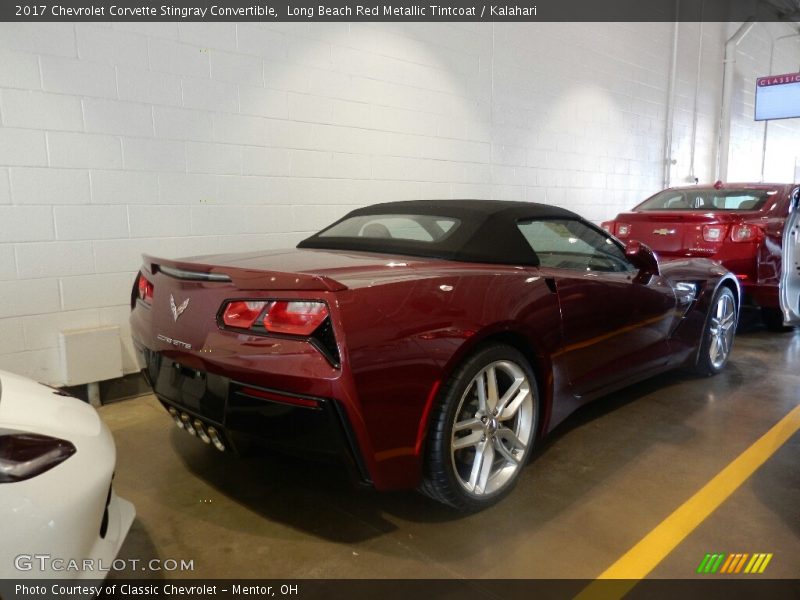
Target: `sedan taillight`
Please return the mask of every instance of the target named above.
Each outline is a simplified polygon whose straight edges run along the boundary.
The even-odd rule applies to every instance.
[[[138,277],[137,285],[138,289],[138,298],[147,304],[152,304],[154,289],[153,285],[141,272]]]
[[[68,441],[43,435],[17,432],[0,432],[0,484],[22,481],[32,478],[53,468],[77,452],[75,446]]]
[[[329,315],[328,307],[324,302],[316,301],[239,301],[228,302],[222,312],[222,321],[226,326],[243,329],[262,328],[268,332],[288,335],[309,336],[321,325]]]
[[[703,227],[703,239],[707,242],[722,242],[724,238],[726,230],[726,225],[707,225]]]
[[[752,242],[757,241],[760,239],[762,231],[757,225],[744,223],[735,225],[731,228],[731,240],[734,242]]]
[[[627,238],[630,234],[632,228],[630,224],[624,223],[616,223],[616,236],[619,238]]]

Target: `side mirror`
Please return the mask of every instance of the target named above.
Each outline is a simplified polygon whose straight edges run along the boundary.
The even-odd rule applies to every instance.
[[[651,276],[656,276],[660,274],[660,270],[657,258],[654,252],[646,245],[636,240],[631,240],[626,244],[625,251],[626,256],[633,265],[639,269],[639,273],[637,277],[637,281],[644,282],[648,281]]]

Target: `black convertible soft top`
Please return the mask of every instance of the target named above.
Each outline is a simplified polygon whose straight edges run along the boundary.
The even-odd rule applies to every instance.
[[[529,265],[534,266],[539,264],[538,257],[517,226],[518,222],[527,220],[556,218],[585,221],[571,211],[557,207],[535,203],[495,200],[429,200],[399,201],[372,205],[352,211],[330,226],[300,242],[298,248],[363,251],[368,252],[398,254],[470,262]],[[391,238],[347,237],[322,236],[325,232],[346,220],[355,217],[381,215],[423,215],[457,219],[459,224],[452,234],[433,242]]]

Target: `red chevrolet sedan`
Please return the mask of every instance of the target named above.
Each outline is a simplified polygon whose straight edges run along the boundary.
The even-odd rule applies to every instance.
[[[613,221],[603,222],[603,228],[625,242],[634,239],[645,243],[658,253],[659,259],[672,260],[690,257],[704,257],[719,261],[740,279],[746,302],[760,307],[764,324],[772,331],[786,331],[798,308],[791,300],[794,280],[798,269],[795,250],[797,233],[786,220],[797,212],[800,190],[796,184],[739,183],[730,185],[718,182],[712,185],[668,188],[652,196],[628,212],[619,214]]]

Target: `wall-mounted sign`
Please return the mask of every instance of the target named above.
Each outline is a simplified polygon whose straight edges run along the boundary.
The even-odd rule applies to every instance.
[[[774,75],[758,78],[756,84],[755,107],[755,120],[764,120],[800,117],[800,73],[792,73],[793,74]]]

